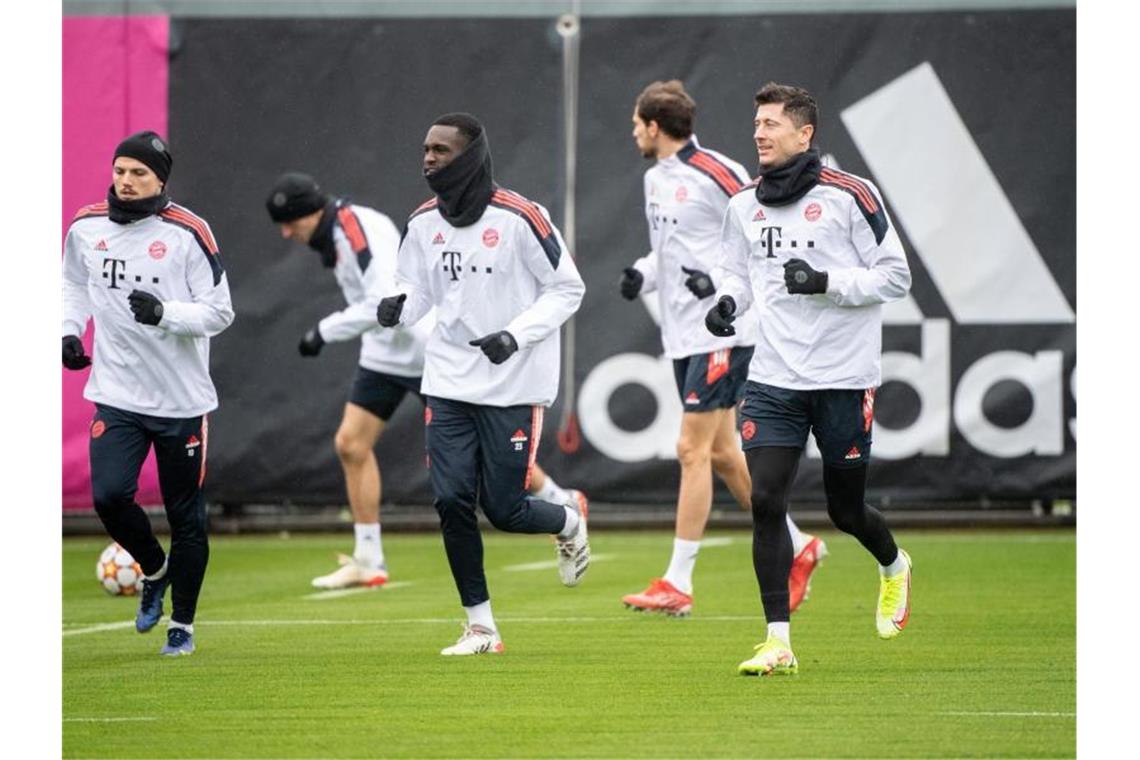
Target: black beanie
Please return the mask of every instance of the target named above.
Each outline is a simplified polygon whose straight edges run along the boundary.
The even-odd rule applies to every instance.
[[[165,142],[159,135],[152,131],[140,131],[125,138],[116,148],[113,160],[121,156],[132,158],[141,162],[153,171],[165,186],[172,168],[172,157]]]
[[[282,175],[275,184],[266,202],[268,212],[273,221],[277,223],[289,222],[323,209],[329,200],[311,176],[296,172],[289,172]]]

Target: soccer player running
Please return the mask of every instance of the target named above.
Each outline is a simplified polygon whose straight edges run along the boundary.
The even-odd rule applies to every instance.
[[[879,563],[881,580],[875,620],[879,637],[895,638],[907,624],[910,607],[911,561],[897,545],[881,514],[864,503],[875,390],[881,381],[881,304],[904,297],[912,281],[903,248],[875,186],[868,180],[823,166],[812,144],[817,122],[817,104],[808,91],[770,82],[757,91],[754,139],[759,155],[760,179],[732,197],[722,230],[721,282],[705,323],[713,335],[732,336],[736,319],[759,325],[759,337],[749,370],[742,410],[741,434],[752,482],[753,560],[767,624],[767,637],[738,668],[741,674],[792,674],[799,668],[791,647],[787,582],[793,553],[784,522],[789,490],[810,429],[820,448],[829,517],[839,529],[856,537]]]
[[[428,466],[447,557],[468,620],[461,637],[442,655],[468,655],[503,652],[503,644],[492,613],[483,564],[483,546],[474,508],[480,504],[492,525],[507,532],[554,534],[560,579],[566,586],[578,585],[588,566],[587,509],[576,498],[556,505],[526,495],[542,428],[543,409],[556,397],[560,363],[559,326],[577,310],[586,289],[561,236],[543,207],[494,183],[487,137],[482,124],[468,113],[448,113],[435,120],[423,141],[423,173],[435,196],[414,211],[406,225],[397,261],[398,295],[383,298],[376,311],[381,326],[413,325],[435,306],[438,320],[427,342],[423,385]]]
[[[324,267],[332,270],[348,307],[327,316],[305,333],[297,348],[303,357],[317,357],[325,344],[362,338],[359,362],[334,443],[344,474],[349,504],[354,520],[355,547],[352,556],[339,554],[337,571],[312,579],[312,586],[322,589],[381,586],[390,578],[382,542],[380,515],[382,476],[374,449],[389,421],[408,391],[423,399],[420,389],[424,362],[424,346],[434,323],[434,316],[425,317],[413,326],[384,329],[376,324],[376,309],[381,298],[394,293],[397,250],[401,236],[392,221],[381,212],[323,192],[311,175],[291,171],[279,177],[265,202],[270,218],[279,225],[282,236],[314,249]],[[565,491],[536,467],[531,486],[544,499],[558,503],[586,498],[579,491]]]
[[[219,405],[209,371],[209,338],[222,332],[234,319],[228,283],[215,239],[207,223],[186,208],[171,202],[164,190],[173,164],[167,145],[155,132],[145,131],[128,136],[114,150],[112,182],[106,201],[80,208],[66,234],[63,267],[62,363],[72,371],[94,365],[83,394],[97,408],[90,429],[90,459],[94,507],[108,533],[138,561],[145,576],[135,623],[138,633],[150,631],[162,618],[164,593],[170,586],[173,606],[162,655],[188,655],[194,653],[193,622],[209,555],[203,482],[206,474],[207,414]],[[163,550],[146,515],[134,499],[141,467],[150,448],[154,447],[161,492],[171,532],[169,555]],[[87,356],[80,338],[90,317],[94,320],[94,357]]]
[[[729,199],[749,180],[743,167],[722,154],[702,147],[692,131],[696,105],[679,80],[651,82],[637,98],[632,118],[634,139],[641,155],[656,162],[645,172],[644,187],[651,251],[623,271],[620,294],[630,300],[654,290],[658,293],[662,340],[666,356],[673,360],[676,383],[684,409],[677,451],[681,472],[673,553],[664,577],[654,579],[644,591],[622,597],[627,608],[681,616],[690,614],[693,601],[693,571],[712,503],[714,471],[727,486],[742,509],[751,509],[751,486],[747,465],[736,433],[735,405],[740,399],[756,339],[756,326],[749,322],[736,334],[724,337],[709,335],[702,322],[716,289],[711,273],[720,254],[720,230]],[[821,539],[801,532],[788,515],[787,524],[795,558],[789,581],[790,609],[794,611],[806,595],[811,574],[827,550]]]

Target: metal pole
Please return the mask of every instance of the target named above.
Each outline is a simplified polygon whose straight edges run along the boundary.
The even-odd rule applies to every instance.
[[[576,253],[576,222],[575,213],[579,54],[580,23],[578,11],[579,2],[575,0],[572,12],[561,16],[557,23],[557,30],[562,39],[563,61],[563,104],[565,147],[564,152],[564,173],[565,181],[562,232],[571,257]],[[575,360],[575,320],[573,316],[564,323],[562,341],[562,385],[564,397],[561,419],[557,437],[560,449],[566,453],[575,453],[581,444],[576,409]]]

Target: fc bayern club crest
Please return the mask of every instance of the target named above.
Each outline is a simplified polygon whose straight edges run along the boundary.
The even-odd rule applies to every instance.
[[[167,247],[165,243],[161,241],[155,241],[148,247],[148,253],[152,259],[160,260],[167,254]]]
[[[755,436],[756,430],[756,425],[754,421],[750,420],[746,420],[743,424],[741,429],[741,433],[744,440],[750,440]]]
[[[804,210],[804,218],[810,222],[816,222],[822,215],[822,209],[819,203],[811,202]]]
[[[675,198],[677,202],[684,202],[687,200],[688,194],[687,188],[682,185],[677,187],[675,194]]]
[[[493,228],[488,228],[483,232],[482,239],[484,245],[489,248],[494,248],[498,243],[500,239],[499,232]]]

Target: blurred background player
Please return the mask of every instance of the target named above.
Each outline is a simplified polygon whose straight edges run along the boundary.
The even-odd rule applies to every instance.
[[[376,315],[380,325],[415,324],[435,305],[438,319],[427,345],[423,387],[429,472],[448,560],[468,620],[461,637],[440,653],[447,656],[503,652],[503,644],[493,617],[483,564],[483,547],[475,510],[478,503],[494,526],[506,532],[555,534],[559,573],[564,585],[577,586],[588,567],[587,511],[577,498],[556,505],[527,495],[545,411],[557,395],[560,359],[559,326],[579,308],[585,288],[573,260],[545,208],[494,184],[488,141],[482,124],[470,114],[454,113],[435,119],[424,140],[423,173],[435,196],[412,213],[406,225],[398,259],[399,295],[382,299]]]
[[[663,578],[655,578],[644,591],[622,597],[626,607],[675,615],[689,615],[693,600],[693,571],[713,499],[712,473],[722,479],[742,509],[750,509],[751,482],[736,428],[735,404],[740,399],[756,339],[756,327],[750,324],[728,338],[711,335],[704,327],[704,317],[716,289],[711,273],[719,257],[721,227],[730,197],[749,181],[743,166],[717,152],[701,147],[693,130],[696,105],[679,80],[651,82],[637,98],[632,118],[634,141],[642,156],[655,162],[644,175],[645,207],[652,250],[623,271],[620,294],[630,301],[642,293],[658,292],[662,342],[666,357],[673,360],[676,383],[684,409],[677,450],[681,473],[673,553]],[[789,583],[793,611],[805,597],[812,573],[827,551],[821,539],[801,532],[788,515],[787,522],[796,557]]]
[[[302,356],[316,357],[325,344],[362,338],[359,362],[334,442],[344,474],[349,504],[354,520],[355,547],[352,556],[339,555],[339,569],[311,580],[314,587],[325,589],[383,585],[389,576],[381,538],[380,512],[382,477],[374,449],[387,424],[408,391],[419,397],[424,360],[424,347],[433,322],[429,317],[415,326],[385,330],[376,325],[375,310],[381,298],[394,292],[399,232],[390,219],[381,212],[324,193],[311,176],[293,171],[280,176],[265,202],[271,219],[279,225],[282,237],[307,245],[318,254],[322,266],[332,271],[348,306],[323,318],[303,335],[297,348]]]
[[[897,637],[909,620],[911,572],[910,557],[898,548],[882,514],[865,504],[865,485],[870,454],[875,389],[881,384],[881,304],[905,297],[912,282],[905,254],[876,187],[864,178],[821,166],[819,154],[812,146],[818,115],[815,99],[802,88],[768,83],[755,96],[754,138],[759,158],[761,180],[732,197],[722,232],[721,281],[716,302],[705,317],[713,335],[732,336],[737,317],[759,327],[759,337],[749,370],[742,410],[741,434],[751,476],[754,529],[753,560],[767,624],[767,637],[738,668],[741,674],[792,674],[799,669],[790,640],[788,578],[794,554],[784,526],[788,494],[810,429],[820,448],[829,517],[839,529],[856,537],[880,564],[880,589],[875,624],[880,638]]]
[[[206,508],[202,488],[206,471],[207,413],[218,407],[217,395],[209,372],[209,338],[225,330],[234,319],[229,288],[216,242],[207,223],[187,209],[170,201],[165,191],[173,160],[164,140],[152,131],[131,134],[115,148],[112,167],[112,183],[106,201],[81,208],[66,233],[63,269],[62,363],[72,371],[93,365],[83,396],[95,404],[89,450],[94,507],[107,532],[136,559],[145,575],[135,622],[139,633],[150,631],[162,618],[164,593],[170,586],[173,606],[162,655],[187,655],[194,652],[193,622],[209,555]],[[155,451],[160,488],[171,533],[169,555],[164,552],[143,509],[134,501],[141,467],[152,445]],[[94,356],[88,357],[80,340],[89,318],[94,318]]]
[[[389,577],[382,541],[380,514],[382,476],[374,448],[405,394],[411,392],[424,401],[420,389],[424,360],[424,346],[435,322],[432,314],[412,326],[385,330],[376,324],[376,308],[381,298],[394,292],[399,233],[389,217],[378,211],[323,192],[312,176],[291,171],[278,178],[266,202],[270,218],[279,225],[282,237],[310,246],[319,256],[322,266],[332,269],[348,307],[325,317],[302,337],[298,349],[302,356],[317,357],[325,343],[361,339],[360,359],[334,445],[345,475],[347,495],[354,520],[355,547],[352,556],[340,554],[338,570],[313,579],[312,586],[323,589],[384,585]],[[586,499],[579,491],[566,491],[536,466],[531,482],[532,494],[556,504]]]

